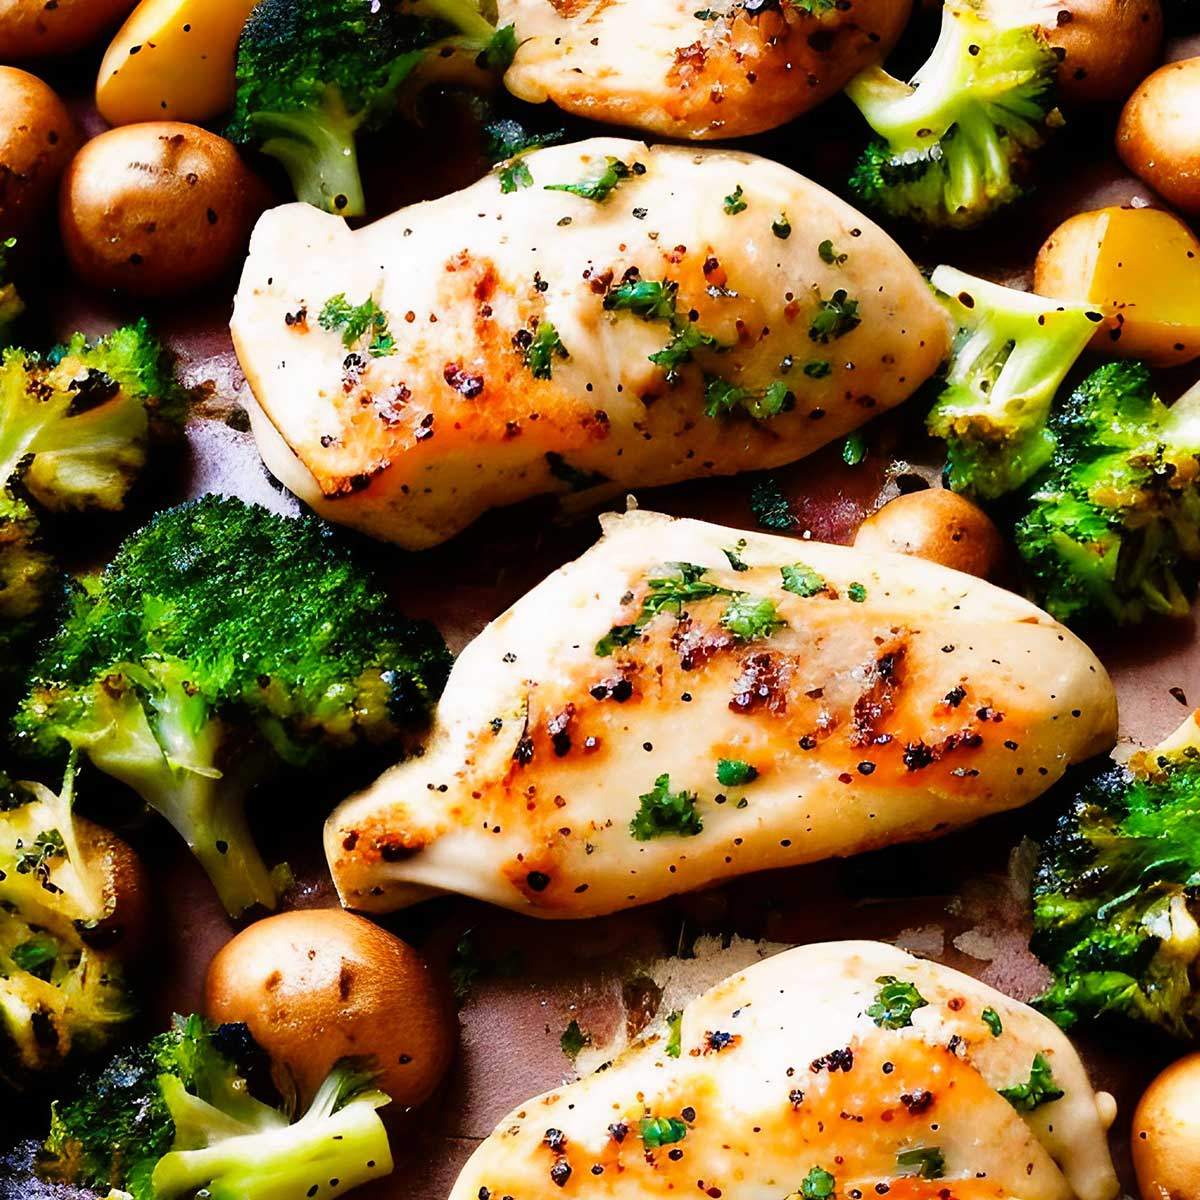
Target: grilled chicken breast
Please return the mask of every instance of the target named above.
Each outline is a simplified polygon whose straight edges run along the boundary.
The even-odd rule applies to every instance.
[[[1103,668],[1083,643],[1027,601],[975,578],[917,559],[757,534],[638,512],[607,519],[601,543],[553,575],[490,625],[461,655],[451,675],[425,755],[398,766],[335,811],[326,826],[326,850],[336,885],[347,906],[382,912],[443,892],[459,892],[544,917],[587,917],[634,906],[746,872],[819,860],[940,833],[1034,799],[1071,764],[1111,748],[1116,732],[1116,698]]]
[[[879,943],[843,941],[788,950],[716,985],[684,1009],[675,1050],[663,1030],[617,1059],[610,1068],[522,1104],[480,1147],[462,1170],[449,1199],[602,1197],[638,1199],[669,1194],[760,1200],[828,1196],[898,1200],[1111,1200],[1119,1191],[1105,1136],[1116,1110],[1111,1097],[1094,1093],[1080,1060],[1063,1033],[1044,1016],[967,976]]]
[[[536,103],[548,100],[578,115],[682,139],[727,138],[752,134],[784,124],[836,94],[858,71],[881,62],[903,31],[911,9],[910,0],[816,0],[812,3],[772,0],[718,0],[706,5],[690,0],[498,0],[501,24],[514,24],[520,47],[504,82],[521,99]]]
[[[328,518],[416,549],[448,539],[490,507],[545,493],[597,487],[648,486],[777,465],[798,459],[905,399],[934,371],[949,349],[949,321],[913,264],[883,232],[835,197],[784,167],[742,154],[599,139],[529,154],[463,192],[410,208],[355,233],[337,218],[300,204],[267,213],[255,232],[231,327],[241,362],[260,409],[251,419],[269,469]]]

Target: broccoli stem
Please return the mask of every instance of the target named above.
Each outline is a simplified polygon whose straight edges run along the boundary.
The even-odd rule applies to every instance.
[[[495,26],[483,16],[478,5],[471,0],[415,0],[410,9],[413,14],[443,21],[453,26],[466,36],[487,41],[495,32]]]
[[[376,1110],[389,1100],[377,1090],[360,1095],[334,1111],[346,1077],[343,1070],[335,1070],[321,1087],[307,1113],[293,1125],[231,1135],[230,1117],[195,1097],[186,1097],[188,1133],[195,1138],[205,1109],[211,1114],[209,1144],[193,1149],[174,1149],[162,1157],[153,1170],[152,1186],[155,1197],[170,1200],[202,1189],[211,1200],[290,1200],[310,1194],[315,1186],[323,1196],[341,1193],[389,1173],[393,1166],[386,1130]],[[183,1086],[172,1088],[168,1077],[159,1082],[173,1117]]]

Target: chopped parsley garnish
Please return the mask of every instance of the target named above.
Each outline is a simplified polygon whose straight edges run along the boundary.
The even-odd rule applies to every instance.
[[[8,956],[15,967],[48,982],[58,957],[59,949],[57,942],[51,937],[43,933],[13,947]]]
[[[732,413],[740,408],[757,420],[769,419],[791,409],[795,403],[795,395],[783,381],[775,381],[762,391],[755,391],[738,386],[719,375],[707,375],[705,391],[705,413],[711,417]]]
[[[687,1134],[687,1125],[683,1120],[673,1117],[643,1117],[640,1122],[639,1130],[645,1149],[654,1149],[683,1140]]]
[[[512,194],[519,190],[533,186],[534,180],[527,162],[519,156],[497,169],[501,192],[505,194]]]
[[[831,240],[826,239],[818,246],[818,254],[822,261],[828,265],[843,265],[848,259],[848,254],[840,253],[835,249]]]
[[[681,1031],[682,1011],[675,1011],[667,1017],[668,1038],[665,1051],[668,1057],[679,1058],[681,1053]]]
[[[552,378],[552,364],[555,357],[566,360],[570,357],[554,325],[543,319],[539,324],[532,340],[525,351],[525,362],[534,378],[547,380]]]
[[[830,1173],[819,1166],[813,1166],[801,1184],[800,1189],[800,1195],[806,1200],[826,1200],[833,1195],[835,1188],[835,1177]]]
[[[722,551],[734,571],[741,573],[749,570],[747,564],[742,560],[741,553],[746,549],[747,543],[744,538],[739,540],[734,548],[723,548]]]
[[[828,361],[822,360],[813,360],[805,364],[803,371],[806,376],[813,379],[820,379],[828,377],[832,371],[831,365]]]
[[[725,197],[724,202],[724,210],[727,215],[735,215],[746,210],[748,206],[744,198],[743,187],[739,184],[731,194]]]
[[[343,347],[353,350],[369,332],[371,338],[367,351],[374,358],[390,356],[396,352],[395,340],[388,328],[387,317],[371,296],[359,305],[351,305],[343,293],[332,297],[326,302],[318,318],[321,328],[330,332],[341,332]]]
[[[897,1030],[912,1025],[912,1015],[918,1009],[929,1005],[912,983],[900,980],[893,976],[882,976],[875,981],[881,985],[875,1001],[867,1010],[867,1014],[879,1028]]]
[[[844,441],[842,447],[842,459],[849,466],[859,466],[867,457],[869,448],[866,438],[860,433],[855,433],[848,436]]]
[[[604,297],[603,306],[607,311],[629,311],[646,320],[672,321],[676,314],[677,282],[646,280],[635,274],[611,288]]]
[[[929,1179],[939,1179],[943,1177],[945,1168],[945,1158],[938,1147],[917,1147],[897,1153],[897,1167],[906,1171],[915,1168],[910,1177]]]
[[[817,311],[810,326],[809,336],[812,341],[825,344],[843,337],[861,324],[859,314],[859,301],[849,298],[846,289],[837,289],[830,298],[821,300]]]
[[[774,601],[765,597],[756,597],[747,593],[739,593],[734,595],[721,618],[721,624],[741,640],[749,641],[767,637],[786,624],[779,616]]]
[[[756,480],[751,487],[749,505],[752,515],[759,526],[766,529],[785,531],[795,528],[796,520],[789,503],[778,482],[773,476],[767,475]]]
[[[608,478],[599,472],[587,471],[573,466],[561,455],[555,452],[546,452],[545,458],[552,476],[568,485],[572,492],[578,492],[608,482]]]
[[[686,837],[695,836],[702,832],[703,824],[696,810],[697,796],[685,790],[672,793],[668,773],[658,776],[651,791],[639,797],[640,807],[628,826],[631,834],[637,841],[648,841],[663,836],[672,835]]]
[[[560,1037],[560,1046],[564,1054],[573,1061],[578,1055],[590,1042],[590,1035],[584,1033],[576,1020],[573,1018]]]
[[[847,589],[847,594],[850,600],[855,603],[863,603],[867,598],[867,591],[864,585],[859,582],[852,582]]]
[[[993,1037],[1000,1037],[1003,1031],[1003,1027],[1001,1019],[997,1011],[989,1007],[983,1010],[981,1017],[983,1021],[987,1026]]]
[[[723,14],[717,10],[711,9],[705,9],[694,12],[695,19],[703,21],[714,21],[720,19]]]
[[[834,11],[838,0],[786,0],[791,6],[801,12],[811,15],[817,16]]]
[[[785,213],[781,213],[772,223],[771,228],[773,235],[782,240],[786,240],[791,236],[792,228],[789,219]]]
[[[629,645],[654,618],[663,612],[673,612],[677,617],[681,614],[685,604],[732,594],[729,590],[706,580],[707,569],[694,564],[675,563],[663,568],[674,573],[650,579],[641,611],[633,624],[614,627],[596,646],[596,654],[601,657],[609,657],[617,647]]]
[[[745,761],[739,760],[720,759],[717,764],[716,775],[718,782],[725,787],[735,787],[749,784],[758,778],[759,772],[755,767]]]
[[[673,387],[679,380],[679,369],[684,363],[692,361],[693,352],[699,349],[707,349],[722,353],[728,348],[716,338],[702,331],[695,324],[689,324],[675,332],[673,340],[662,350],[649,355],[650,362],[665,369],[667,382]]]
[[[564,191],[594,202],[603,203],[622,181],[632,176],[645,174],[646,168],[640,163],[626,164],[615,157],[609,156],[603,169],[599,174],[572,184],[546,185],[545,190]]]
[[[57,858],[67,859],[68,855],[63,838],[57,828],[38,833],[31,846],[20,851],[16,863],[17,873],[32,875],[45,883],[49,878],[51,863]]]
[[[782,586],[785,591],[803,597],[808,598],[826,591],[828,586],[826,580],[814,569],[802,563],[798,563],[781,568]]]
[[[487,44],[477,57],[476,61],[478,66],[485,70],[499,74],[506,72],[516,55],[518,44],[514,25],[510,24],[499,28],[492,34]]]
[[[1033,1111],[1042,1105],[1062,1098],[1065,1093],[1053,1078],[1049,1062],[1042,1053],[1038,1053],[1033,1060],[1029,1081],[1007,1089],[999,1089],[999,1094],[1009,1102],[1017,1111],[1028,1112]]]

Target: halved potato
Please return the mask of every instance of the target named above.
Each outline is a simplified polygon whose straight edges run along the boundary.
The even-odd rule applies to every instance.
[[[1176,215],[1151,208],[1112,207],[1075,215],[1053,232],[1038,254],[1033,289],[1040,294],[1089,301],[1105,314],[1107,324],[1096,333],[1091,346],[1099,352],[1130,358],[1140,358],[1156,366],[1180,365],[1200,356],[1200,240]]]

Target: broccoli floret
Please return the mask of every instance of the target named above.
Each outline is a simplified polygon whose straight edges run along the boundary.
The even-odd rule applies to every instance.
[[[1135,756],[1128,767],[1109,764],[1086,775],[1052,835],[1041,846],[1034,887],[1034,950],[1054,974],[1054,983],[1035,1003],[1066,1029],[1085,1017],[1117,1016],[1151,1023],[1179,1037],[1194,1038],[1200,1031],[1200,1001],[1193,980],[1200,957],[1200,927],[1197,923],[1197,885],[1200,880],[1200,753],[1193,744],[1168,744],[1152,754]]]
[[[171,1031],[114,1058],[103,1070],[80,1081],[72,1098],[54,1103],[49,1134],[38,1157],[37,1170],[45,1178],[95,1189],[122,1189],[137,1200],[203,1195],[213,1200],[278,1200],[309,1195],[335,1196],[390,1173],[393,1165],[386,1131],[377,1111],[390,1100],[375,1087],[370,1073],[350,1061],[337,1064],[325,1080],[304,1115],[293,1123],[290,1112],[255,1099],[237,1061],[247,1039],[243,1026],[212,1027],[198,1016],[176,1019]]]
[[[31,618],[46,606],[59,577],[53,561],[41,544],[38,520],[27,504],[13,495],[9,489],[0,489],[0,627]]]
[[[13,349],[5,351],[0,365],[0,483],[11,482],[19,473],[27,490],[41,505],[55,510],[91,508],[119,510],[146,461],[152,423],[176,424],[182,415],[184,393],[173,377],[170,358],[144,320],[90,343],[81,333],[43,357]]]
[[[116,957],[89,942],[89,934],[111,915],[111,893],[101,867],[81,844],[73,815],[74,765],[72,760],[60,795],[37,783],[14,784],[0,771],[0,1049],[0,1077],[18,1086],[26,1075],[60,1066],[72,1053],[99,1050],[132,1012]]]
[[[935,227],[970,228],[1022,194],[1018,179],[1028,155],[1042,145],[1061,118],[1054,104],[1058,59],[1039,27],[1005,28],[982,15],[976,0],[948,0],[944,7],[940,37],[929,59],[907,85],[878,66],[862,71],[845,90],[879,137],[865,152],[850,178],[851,187],[866,203],[893,216]]]
[[[423,721],[445,682],[450,659],[440,636],[429,625],[397,618],[374,578],[335,543],[330,528],[311,516],[291,521],[237,500],[210,496],[160,514],[122,545],[113,561],[90,586],[78,588],[57,633],[44,644],[31,691],[16,718],[17,741],[33,751],[52,752],[65,743],[86,753],[94,764],[131,786],[178,830],[207,870],[230,914],[276,902],[272,880],[247,831],[243,802],[247,790],[277,759],[304,766],[335,750],[395,741],[405,729]]]
[[[488,69],[503,69],[515,50],[511,26],[498,31],[469,0],[422,0],[405,14],[370,0],[321,0],[300,6],[290,0],[261,0],[245,25],[238,48],[236,104],[228,135],[237,142],[255,145],[284,165],[299,199],[342,216],[361,216],[366,210],[356,148],[357,134],[384,124],[395,111],[400,88],[445,34],[461,34],[439,49],[475,48]]]
[[[1028,567],[1037,598],[1057,619],[1077,623],[1136,623],[1151,615],[1186,617],[1189,607],[1184,581],[1200,555],[1200,392],[1168,409],[1155,394],[1147,367],[1133,361],[1108,364],[1088,377],[1052,415],[1049,430],[1055,448],[1051,465],[1035,481],[1027,511],[1016,526],[1016,544]]]
[[[1081,304],[1069,304],[1006,288],[942,265],[932,274],[932,283],[956,322],[957,330],[944,387],[928,419],[929,432],[947,442],[947,481],[953,490],[990,500],[1020,487],[1051,459],[1054,443],[1045,426],[1056,391],[1094,333],[1100,315]]]

